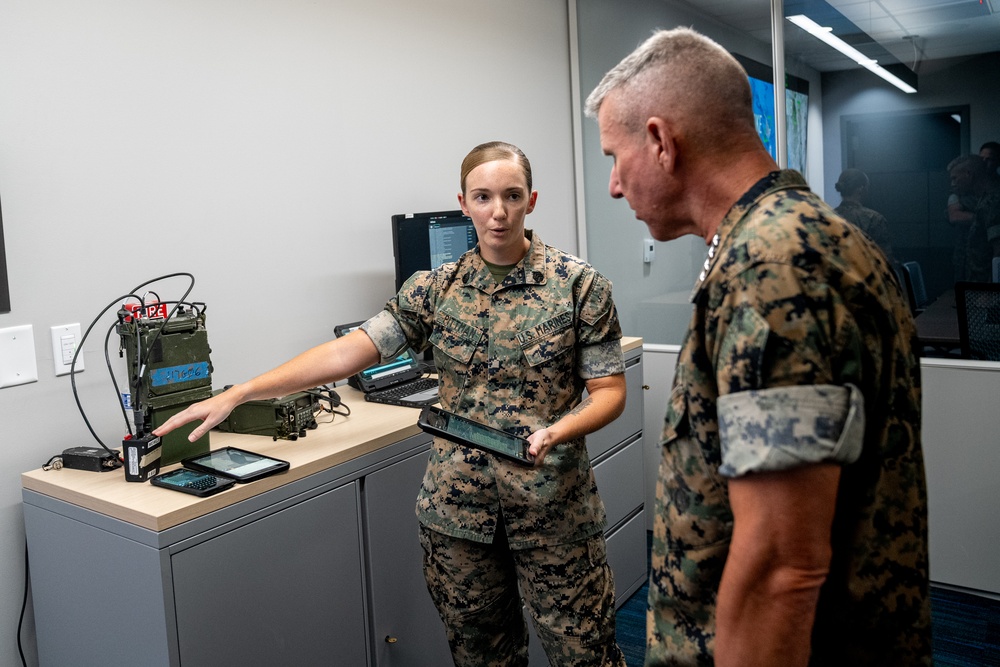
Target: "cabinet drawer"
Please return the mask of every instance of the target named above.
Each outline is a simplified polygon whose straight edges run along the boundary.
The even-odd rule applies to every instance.
[[[644,499],[643,488],[644,477],[643,470],[643,441],[640,436],[634,442],[605,458],[599,460],[593,468],[598,489],[606,509],[608,520],[608,526],[611,530],[643,504]]]
[[[620,606],[647,582],[648,574],[648,551],[644,511],[639,513],[607,537],[607,546],[608,562],[614,574],[616,594],[616,608]]]

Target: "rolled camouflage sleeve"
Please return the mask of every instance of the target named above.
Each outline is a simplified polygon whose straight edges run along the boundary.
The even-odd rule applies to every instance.
[[[389,311],[383,310],[362,324],[360,328],[366,332],[380,353],[383,362],[390,360],[398,355],[402,349],[407,346],[407,340],[398,322]]]
[[[584,380],[624,373],[625,369],[620,342],[622,332],[616,309],[612,297],[612,283],[598,272],[593,272],[589,286],[585,293],[580,306],[580,326],[579,341],[581,345],[578,373]]]
[[[854,386],[815,385],[784,387],[738,392],[720,397],[718,401],[718,418],[722,457],[721,476],[736,477],[755,472],[780,471],[808,464],[829,463],[849,464],[857,460],[862,450],[865,427],[864,402],[860,390]]]
[[[362,324],[360,328],[367,333],[381,354],[383,361],[391,360],[407,347],[422,352],[426,345],[430,310],[426,301],[428,294],[432,291],[433,276],[432,272],[417,272],[407,280],[396,295],[387,302],[383,310]]]
[[[591,379],[624,373],[625,369],[622,350],[619,339],[602,344],[589,346],[581,350],[579,376],[585,379]]]

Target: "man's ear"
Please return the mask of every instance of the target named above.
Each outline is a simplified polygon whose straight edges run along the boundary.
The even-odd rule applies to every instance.
[[[677,158],[677,146],[671,125],[663,118],[654,116],[647,119],[645,129],[650,148],[654,153],[656,161],[665,169],[669,171],[673,171]]]

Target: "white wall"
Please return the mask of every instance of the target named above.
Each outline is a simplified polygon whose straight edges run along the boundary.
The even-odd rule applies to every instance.
[[[355,0],[171,0],[0,0],[0,188],[13,312],[0,315],[0,328],[33,324],[39,382],[0,390],[4,472],[0,473],[0,629],[0,664],[18,664],[15,639],[24,575],[23,531],[19,475],[68,447],[94,444],[72,400],[69,377],[54,377],[48,327],[78,322],[86,328],[103,307],[141,282],[170,272],[189,271],[198,279],[190,299],[206,302],[215,387],[245,379],[332,335],[334,324],[366,318],[390,296],[394,282],[389,217],[398,212],[456,208],[460,160],[478,142],[500,138],[520,145],[532,161],[540,202],[528,222],[549,243],[576,252],[567,9],[564,0]],[[77,376],[83,403],[99,434],[113,444],[125,433],[104,364],[103,333],[111,321],[106,318],[84,346],[85,372]],[[175,279],[156,290],[165,298],[178,298],[185,284]],[[35,657],[30,607],[25,632],[28,659]],[[124,619],[108,619],[111,641]]]

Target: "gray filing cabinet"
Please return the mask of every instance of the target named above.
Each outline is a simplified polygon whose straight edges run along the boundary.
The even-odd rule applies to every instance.
[[[159,532],[155,532],[26,488],[22,490],[39,660],[42,667],[67,665],[103,667],[176,666],[366,665],[373,664],[368,614],[370,607],[365,558],[364,488],[368,475],[387,469],[398,459],[426,455],[430,439],[422,433]],[[410,498],[409,516],[417,487],[395,489],[396,494]]]
[[[431,437],[420,433],[158,532],[24,487],[24,512],[40,665],[164,666],[309,664],[434,667],[451,662],[443,627],[424,586],[414,504],[426,462]],[[646,579],[646,548],[642,485],[642,346],[626,351],[628,404],[621,418],[588,438],[588,448],[608,514],[608,556],[615,575],[619,605]],[[532,664],[545,664],[537,646],[532,653]]]
[[[644,506],[643,399],[642,347],[625,353],[627,392],[626,409],[618,419],[587,437],[587,447],[592,461],[599,491],[607,511],[608,525],[605,532],[608,543],[608,559],[615,576],[617,605],[619,606],[646,582],[647,574],[647,549]]]

